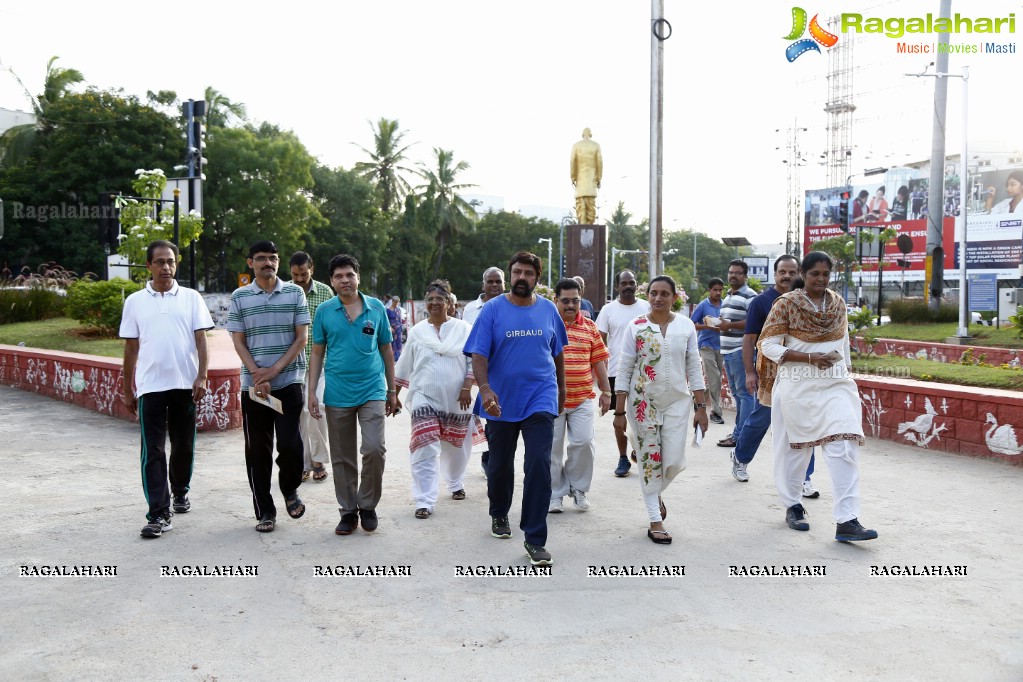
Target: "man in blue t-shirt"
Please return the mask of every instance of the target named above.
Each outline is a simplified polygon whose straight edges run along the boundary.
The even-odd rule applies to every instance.
[[[720,320],[721,300],[725,282],[718,278],[713,278],[709,280],[707,298],[700,302],[693,311],[691,318],[698,332],[698,343],[707,385],[706,395],[711,403],[710,421],[717,424],[724,424],[720,396],[721,390],[721,377],[724,372],[724,363],[720,343],[720,328],[706,324],[706,322]]]
[[[331,284],[338,295],[321,304],[317,309],[313,326],[313,349],[309,373],[308,401],[310,414],[317,419],[323,418],[315,391],[321,371],[325,373],[323,404],[328,427],[328,439],[335,493],[342,517],[334,532],[339,535],[349,535],[361,524],[365,531],[372,532],[379,526],[376,508],[381,496],[385,457],[384,418],[397,415],[400,405],[396,396],[391,328],[383,304],[374,297],[368,297],[359,292],[360,268],[358,261],[351,255],[337,255],[331,259],[328,268]],[[362,445],[358,447],[357,423],[361,431]],[[360,452],[362,464],[361,479],[357,468]]]
[[[753,458],[771,424],[771,407],[762,405],[757,398],[758,380],[756,369],[756,344],[773,304],[779,296],[792,290],[793,286],[799,275],[799,263],[793,255],[781,255],[774,263],[774,285],[755,297],[748,306],[742,352],[746,375],[746,388],[753,397],[753,408],[737,433],[735,449],[730,452],[733,478],[745,483],[749,478],[746,468]],[[810,480],[814,465],[814,460],[812,455],[805,479],[803,490],[804,497],[816,498],[820,493],[814,489]]]
[[[487,467],[492,536],[499,538],[511,538],[511,529],[508,517],[514,490],[515,467],[514,454],[520,433],[524,444],[524,478],[520,527],[525,537],[525,549],[533,565],[552,565],[551,554],[546,550],[547,530],[546,518],[551,496],[550,465],[554,420],[563,410],[566,394],[562,348],[568,344],[566,329],[555,304],[533,293],[542,271],[540,258],[530,252],[519,252],[510,260],[509,269],[511,292],[497,297],[482,308],[463,350],[471,358],[474,377],[480,388],[473,413],[488,420],[489,459]]]

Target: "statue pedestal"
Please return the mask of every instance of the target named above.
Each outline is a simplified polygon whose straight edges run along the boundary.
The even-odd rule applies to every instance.
[[[583,225],[575,224],[565,226],[564,239],[564,277],[581,276],[585,282],[584,297],[589,300],[597,312],[605,304],[607,292],[607,230],[605,225]]]

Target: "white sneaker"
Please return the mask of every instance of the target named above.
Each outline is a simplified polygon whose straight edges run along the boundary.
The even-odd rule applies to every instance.
[[[571,492],[576,508],[580,511],[586,511],[590,509],[590,504],[583,491],[574,490]]]
[[[548,513],[562,513],[564,510],[563,505],[562,498],[558,497],[551,500],[549,506]]]
[[[802,488],[802,496],[806,498],[818,498],[820,494],[814,486],[810,480],[804,480]]]
[[[730,451],[730,456],[732,463],[732,469],[731,469],[733,477],[740,482],[748,482],[749,477],[746,469],[747,465],[738,461],[736,458],[734,450]]]

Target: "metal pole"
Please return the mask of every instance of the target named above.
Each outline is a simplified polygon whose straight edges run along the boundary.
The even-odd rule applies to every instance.
[[[615,258],[618,251],[617,247],[612,247],[611,266],[611,276],[609,284],[609,290],[612,294],[612,300],[614,297],[614,278],[616,274],[615,269]],[[1023,272],[1023,265],[1021,265],[1021,272]],[[1021,278],[1023,278],[1023,274],[1021,274]]]
[[[929,300],[931,310],[938,311],[940,306],[944,283],[943,218],[945,135],[945,123],[947,96],[947,78],[939,77],[935,81],[932,133],[932,146],[930,162],[930,174],[927,198],[928,205],[926,254],[930,265],[929,278],[925,286],[925,300]],[[936,73],[948,73],[948,52],[939,52],[935,58]],[[940,0],[939,18],[950,18],[951,0]],[[941,33],[935,39],[940,43],[948,43],[949,33]]]
[[[960,180],[960,206],[959,215],[960,243],[959,324],[957,336],[964,339],[969,337],[968,327],[969,319],[967,292],[967,197],[968,169],[967,165],[968,155],[967,124],[969,67],[965,65],[962,69],[962,142]]]
[[[648,271],[651,280],[659,274],[662,266],[660,248],[662,234],[662,168],[663,156],[662,133],[663,109],[663,42],[670,34],[670,28],[663,19],[664,5],[663,0],[651,0],[651,38],[650,141],[650,238]]]
[[[179,246],[179,224],[180,202],[180,189],[176,188],[173,191],[173,242],[175,246]]]
[[[699,286],[699,280],[697,274],[697,234],[694,227],[693,232],[693,272],[694,288]]]

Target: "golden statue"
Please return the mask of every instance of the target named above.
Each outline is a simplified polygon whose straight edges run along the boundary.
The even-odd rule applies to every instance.
[[[591,140],[591,130],[585,127],[582,133],[583,138],[573,145],[571,157],[571,178],[575,188],[577,220],[579,224],[588,225],[594,224],[596,219],[596,199],[597,191],[600,187],[602,174],[602,156],[599,144]]]

